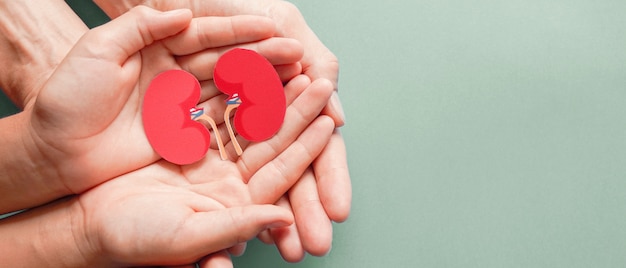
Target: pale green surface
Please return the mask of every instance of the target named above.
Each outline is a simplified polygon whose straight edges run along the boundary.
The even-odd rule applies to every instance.
[[[626,50],[626,1],[376,1],[319,1],[295,1],[312,27],[341,60],[340,92],[348,118],[348,125],[342,130],[347,142],[354,189],[354,208],[349,222],[336,226],[333,252],[324,259],[308,258],[303,265],[281,265],[277,258],[259,264],[262,254],[275,255],[274,250],[264,246],[251,245],[250,252],[261,250],[266,252],[236,261],[242,267],[625,267],[626,261]]]
[[[329,256],[322,258],[309,257],[301,264],[284,264],[274,248],[251,242],[245,256],[235,259],[236,267],[622,267],[626,265],[626,54],[626,1],[393,1],[318,1],[295,1],[316,33],[341,59],[340,92],[348,118],[348,125],[342,129],[347,143],[354,190],[353,210],[349,221],[335,226],[333,249]]]

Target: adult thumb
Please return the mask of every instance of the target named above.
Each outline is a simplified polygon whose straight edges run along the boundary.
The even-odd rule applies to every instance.
[[[95,28],[86,33],[75,48],[74,55],[101,59],[117,62],[121,64],[138,51],[154,42],[176,34],[186,28],[189,24],[192,18],[192,14],[190,10],[186,9],[180,9],[163,12],[144,6],[138,6],[133,8],[121,16],[105,24]]]

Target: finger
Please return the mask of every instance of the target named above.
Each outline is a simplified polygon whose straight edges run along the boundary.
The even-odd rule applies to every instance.
[[[80,46],[77,49],[77,53],[88,58],[104,59],[118,62],[120,64],[124,63],[130,56],[154,42],[175,34],[179,32],[189,25],[192,15],[190,10],[183,9],[166,12],[162,12],[143,6],[137,6],[118,18],[108,23],[93,29],[85,34],[84,38],[85,42],[79,42]]]
[[[237,156],[229,134],[224,124],[223,115],[226,105],[225,101],[228,97],[220,92],[219,95],[213,96],[207,100],[206,100],[197,105],[205,110],[205,114],[214,119],[218,126],[218,130],[229,156]],[[291,105],[296,98],[304,92],[307,86],[311,85],[311,82],[307,76],[303,75],[297,75],[285,85],[285,95],[287,105]],[[203,89],[203,95],[214,94],[216,90],[211,80],[206,80],[201,83]],[[241,147],[245,149],[249,143],[249,142],[241,138],[237,134],[238,141]],[[214,137],[211,141],[211,148],[217,148],[217,143]],[[320,106],[323,105],[323,100],[317,100],[317,102]],[[214,136],[213,129],[210,129],[211,135]],[[327,85],[326,91],[330,89]],[[231,160],[236,161],[236,157]],[[311,103],[307,103],[308,106]]]
[[[212,80],[206,80],[201,82],[202,93],[200,102],[198,106],[204,108],[205,113],[212,118],[214,118],[217,124],[222,124],[224,121],[222,116],[226,108],[226,100],[229,97],[218,90]],[[298,75],[289,80],[289,81],[284,88],[287,105],[291,105],[293,102],[311,83],[310,79],[304,75]]]
[[[327,79],[333,83],[335,91],[338,87],[338,83],[339,63],[337,57],[316,38],[314,32],[304,32],[301,37],[296,39],[303,42],[305,52],[302,60],[304,72],[307,75],[313,80],[322,78]]]
[[[275,65],[274,67],[282,82],[284,83],[289,81],[298,75],[302,73],[302,65],[298,62],[296,63],[289,64]]]
[[[240,15],[241,16],[223,17],[202,17],[194,18],[186,29],[177,35],[163,41],[164,46],[169,49],[172,54],[179,56],[186,55],[198,52],[205,49],[228,46],[256,41],[269,38],[273,36],[275,31],[275,24],[271,19],[262,16]]]
[[[210,100],[213,98],[218,97],[219,101],[222,105],[218,108],[223,112],[226,106],[225,101],[227,99],[227,95],[218,90],[215,85],[213,80],[204,80],[200,82],[201,86],[201,95],[199,103],[202,103]],[[283,83],[288,83],[295,78],[300,75],[305,77],[307,76],[301,75],[302,68],[300,63],[293,63],[295,64],[276,65],[274,67],[280,78]],[[310,85],[310,79],[309,82]]]
[[[206,212],[197,212],[187,219],[181,227],[178,236],[179,240],[173,243],[170,253],[178,255],[180,259],[196,260],[205,255],[219,251],[249,240],[255,236],[261,231],[268,228],[288,226],[293,223],[293,216],[288,210],[272,205],[248,205],[250,206],[237,207]]]
[[[201,52],[190,55],[178,57],[177,61],[183,70],[190,72],[200,80],[207,80],[213,78],[213,71],[218,58],[223,54],[235,47],[253,50],[263,56],[273,65],[279,65],[292,64],[298,62],[302,57],[303,53],[301,44],[293,39],[285,38],[271,38],[262,41],[250,43],[205,50]]]
[[[289,191],[289,198],[295,219],[298,232],[302,246],[305,251],[315,256],[322,256],[328,253],[331,247],[332,239],[332,225],[322,205],[318,194],[316,181],[312,169],[308,168],[303,175],[293,187]]]
[[[339,96],[337,91],[335,91],[331,97],[327,105],[322,112],[322,114],[327,115],[332,117],[335,122],[336,127],[341,127],[346,124],[345,123],[345,116],[342,105],[340,101]]]
[[[229,96],[217,90],[211,79],[206,82],[202,82],[201,85],[203,84],[202,91],[207,91],[200,94],[203,95],[207,95],[208,98],[205,101],[201,100],[197,106],[204,108],[204,113],[215,120],[216,124],[220,124],[223,123],[223,114],[227,106],[226,101]],[[208,96],[209,94],[212,96]]]
[[[240,243],[232,247],[227,250],[232,256],[236,256],[237,257],[242,256],[245,252],[247,245],[247,243],[243,242],[245,243]]]
[[[303,75],[298,75],[289,81],[285,86],[285,90],[286,104],[291,105],[295,100],[298,97],[304,92],[306,88],[310,86],[312,82],[307,76]]]
[[[269,229],[266,229],[259,233],[259,234],[257,237],[260,241],[264,243],[269,245],[274,244],[274,242],[271,236]]]
[[[204,80],[200,81],[201,87],[201,96],[199,102],[201,104],[219,96],[219,101],[222,105],[222,107],[220,107],[219,111],[223,112],[225,109],[226,105],[225,101],[227,97],[226,96],[226,95],[217,89],[213,80],[209,79],[210,80]],[[212,105],[208,105],[212,108],[213,108]]]
[[[233,264],[231,259],[230,256],[227,251],[223,250],[221,251],[220,251],[205,257],[199,263],[198,261],[198,266],[201,268],[233,268]]]
[[[339,63],[337,57],[327,48],[320,41],[311,31],[304,31],[297,33],[296,39],[303,43],[305,52],[302,60],[301,60],[303,72],[313,80],[322,78],[331,81],[335,90],[335,91],[328,104],[324,109],[322,114],[330,116],[334,120],[337,127],[342,127],[345,123],[345,114],[338,95],[338,83]]]
[[[298,229],[294,223],[292,225],[284,227],[270,229],[270,234],[275,242],[276,246],[284,260],[291,262],[297,262],[301,261],[304,257],[305,253],[300,240],[298,233]],[[288,198],[283,196],[276,204],[286,209],[292,210]]]
[[[287,107],[283,125],[276,135],[266,141],[252,144],[247,148],[237,162],[238,166],[245,178],[249,178],[255,173],[264,165],[273,159],[289,146],[318,115],[325,104],[332,91],[332,85],[326,80],[321,79],[315,81],[296,98],[292,104]],[[274,203],[280,195],[278,195],[275,199],[267,203]]]
[[[291,105],[296,98],[312,83],[307,76],[303,75],[298,75],[289,81],[285,87],[285,93],[286,101],[287,105]],[[225,147],[229,155],[233,156],[237,155],[234,148],[227,131],[226,127],[222,124],[224,120],[220,120],[220,133],[225,141]],[[250,142],[237,135],[237,140],[241,148],[245,150]],[[232,160],[236,162],[236,159]]]
[[[340,132],[337,128],[331,137],[329,142],[313,164],[318,189],[320,198],[326,212],[330,219],[337,222],[344,222],[348,217],[350,212],[352,195],[351,189],[351,185],[344,142]]]
[[[304,73],[313,80],[322,79],[328,79],[332,84],[336,92],[338,87],[339,62],[337,57],[324,45],[313,31],[307,24],[302,14],[295,5],[286,1],[281,1],[274,5],[272,9],[268,10],[268,16],[278,22],[276,27],[278,36],[290,37],[295,39],[302,43],[304,47],[304,54],[301,61]],[[337,127],[343,126],[345,122],[345,116],[337,97],[334,97],[322,113],[329,116],[334,120]]]
[[[305,47],[305,54],[302,61],[305,72],[313,81],[320,78],[327,79],[333,83],[335,90],[337,86],[339,67],[337,57],[322,43],[314,32],[307,24],[300,10],[292,3],[286,1],[282,1],[274,5],[272,9],[268,10],[268,16],[278,22],[277,29],[279,35],[294,38],[300,41]]]
[[[320,116],[286,149],[279,155],[257,171],[251,178],[248,184],[252,202],[256,204],[268,204],[275,203],[300,177],[304,171],[319,154],[326,144],[334,127],[331,118],[324,116]]]

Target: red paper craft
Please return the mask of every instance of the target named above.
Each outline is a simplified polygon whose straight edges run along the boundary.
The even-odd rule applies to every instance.
[[[197,121],[209,123],[214,132],[222,159],[228,158],[214,120],[204,113],[203,109],[195,107],[200,97],[200,84],[194,76],[182,70],[172,70],[161,73],[153,79],[145,93],[142,114],[145,133],[154,150],[166,160],[181,165],[193,163],[203,158],[209,148],[210,135],[205,126]],[[234,120],[235,128],[242,137],[251,141],[262,141],[271,137],[281,128],[286,110],[286,100],[281,81],[273,66],[265,58],[253,51],[244,49],[232,49],[219,58],[214,71],[214,82],[221,91],[230,95],[224,115],[224,120],[228,128],[232,143],[238,155],[243,154],[230,123],[230,113],[237,108]]]
[[[262,56],[252,50],[240,49],[232,49],[219,58],[214,71],[214,81],[219,90],[231,96],[225,115],[225,122],[229,123],[230,111],[237,108],[234,118],[234,126],[238,133],[244,138],[251,141],[263,141],[273,136],[280,128],[283,122],[286,110],[286,100],[282,83],[272,64]],[[240,104],[236,104],[232,99],[240,97]],[[232,128],[227,124],[233,140]]]
[[[153,79],[145,94],[142,113],[143,125],[148,140],[156,152],[167,161],[181,165],[193,163],[203,158],[209,148],[210,140],[210,135],[204,125],[191,119],[189,110],[197,105],[200,97],[200,84],[194,76],[182,70],[169,70],[158,75]]]

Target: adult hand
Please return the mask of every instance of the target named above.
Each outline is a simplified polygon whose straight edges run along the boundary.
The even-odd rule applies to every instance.
[[[142,128],[140,110],[143,93],[151,80],[157,73],[170,69],[186,69],[196,76],[211,69],[217,57],[230,46],[244,42],[263,41],[248,44],[244,47],[257,50],[275,64],[283,65],[295,62],[301,58],[301,47],[293,40],[276,38],[268,39],[274,32],[274,25],[269,19],[255,16],[215,17],[200,18],[192,20],[189,11],[180,10],[164,13],[144,7],[138,7],[118,19],[88,32],[70,52],[39,93],[32,110],[23,111],[30,117],[29,131],[37,152],[44,156],[45,161],[35,161],[42,173],[31,175],[42,178],[58,177],[58,181],[36,181],[57,190],[44,194],[40,192],[28,194],[28,189],[33,187],[32,180],[23,180],[20,195],[11,200],[8,195],[4,196],[11,210],[38,205],[67,194],[80,193],[108,179],[154,162],[158,157],[148,143]],[[202,58],[212,54],[213,61],[189,62],[199,50]],[[292,78],[289,67],[280,72]]]
[[[0,74],[0,87],[6,94],[18,107],[23,108],[31,105],[40,89],[72,47],[88,29],[80,19],[63,0],[51,0],[47,1],[0,1],[0,17],[6,19],[0,19],[0,65],[3,70]]]
[[[313,166],[313,173],[317,183],[303,183],[299,191],[291,191],[283,201],[284,206],[291,206],[296,217],[298,230],[287,231],[283,229],[270,231],[274,235],[262,236],[262,240],[269,243],[276,242],[281,253],[286,260],[295,262],[302,259],[305,251],[315,255],[323,255],[330,249],[332,238],[332,228],[330,221],[344,222],[349,215],[351,200],[351,187],[344,142],[338,129],[321,156],[317,158]],[[160,10],[170,10],[178,8],[190,8],[195,16],[207,16],[214,15],[227,16],[245,14],[262,15],[273,19],[277,25],[277,35],[297,39],[304,47],[304,57],[300,62],[302,66],[302,72],[312,80],[324,79],[332,83],[332,87],[337,88],[338,68],[337,58],[317,37],[307,24],[297,7],[287,1],[277,0],[262,0],[256,1],[236,0],[228,1],[206,0],[177,1],[161,0],[122,0],[112,1],[96,0],[95,2],[110,16],[114,18],[126,12],[129,8],[140,4],[150,6]],[[336,126],[343,126],[344,116],[336,91],[323,112],[334,118]],[[289,202],[300,204],[295,207]]]
[[[123,265],[179,265],[196,262],[206,255],[220,251],[246,241],[265,228],[289,226],[293,221],[292,214],[287,210],[272,206],[261,206],[252,204],[274,203],[278,194],[291,186],[310,160],[311,156],[302,157],[303,152],[318,153],[328,140],[333,127],[332,121],[328,118],[319,118],[282,155],[257,170],[242,170],[243,166],[233,162],[220,160],[217,150],[211,149],[209,157],[195,164],[181,167],[160,161],[150,166],[107,182],[77,197],[76,202],[77,212],[78,226],[88,226],[74,237],[90,237],[89,246],[83,247],[95,251],[94,256],[99,256]],[[276,167],[284,164],[289,169],[283,174],[299,174],[295,176],[278,179]],[[244,154],[260,153],[264,148],[258,146],[248,148]],[[248,172],[255,172],[248,181],[242,180]],[[304,149],[303,144],[314,144]]]
[[[31,210],[0,222],[0,248],[5,254],[0,255],[0,264],[8,266],[111,266],[182,265],[198,261],[206,255],[219,256],[225,249],[247,241],[263,229],[291,225],[294,216],[287,210],[271,205],[254,205],[274,203],[294,182],[329,140],[334,125],[329,117],[319,117],[292,144],[273,160],[262,166],[257,160],[247,164],[219,160],[217,149],[210,149],[208,157],[195,164],[181,167],[162,160],[104,183],[80,195]],[[250,146],[242,156],[246,158],[258,156],[288,135],[297,123],[286,126],[280,135],[271,140]],[[311,86],[307,91],[319,94],[303,94],[294,102],[316,102],[320,110],[331,93]],[[213,264],[219,259],[212,258]]]
[[[260,0],[256,1],[236,0],[227,1],[209,0],[176,1],[166,0],[95,0],[94,2],[110,17],[115,18],[123,14],[133,7],[139,5],[145,5],[162,11],[182,8],[191,9],[195,17],[206,16],[258,15],[268,17],[274,20],[277,25],[276,35],[296,39],[304,45],[304,56],[301,61],[304,73],[313,80],[321,78],[331,81],[335,89],[337,88],[339,66],[337,58],[319,39],[307,24],[298,8],[289,2],[281,0]],[[328,114],[334,119],[337,126],[343,125],[344,117],[338,97],[335,93],[328,106]]]

